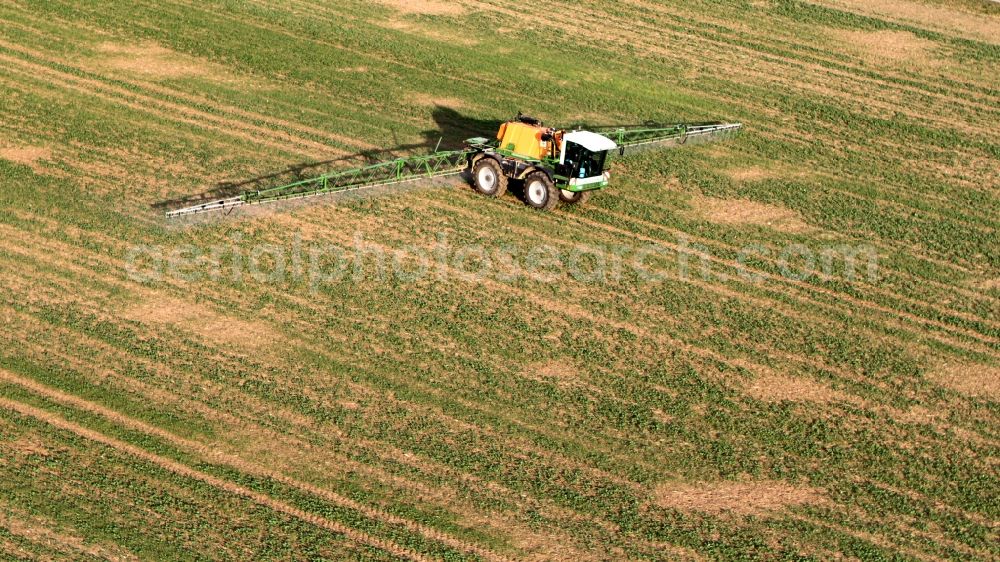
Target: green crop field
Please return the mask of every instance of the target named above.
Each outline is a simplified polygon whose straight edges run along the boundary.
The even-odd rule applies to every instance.
[[[2,559],[983,560],[1000,558],[1000,7],[988,0],[601,0],[569,2],[291,0],[191,1],[2,0],[0,8],[0,548]],[[584,204],[537,213],[511,193],[497,200],[479,196],[460,178],[352,197],[328,197],[168,222],[164,210],[326,172],[457,145],[470,136],[488,136],[520,110],[555,126],[730,121],[745,125],[734,139],[616,158],[610,186]]]

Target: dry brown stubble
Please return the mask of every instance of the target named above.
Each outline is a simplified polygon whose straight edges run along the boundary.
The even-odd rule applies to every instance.
[[[409,99],[413,104],[424,106],[434,106],[445,107],[453,109],[467,109],[468,105],[465,101],[457,98],[437,96],[431,94],[421,93],[412,95]]]
[[[226,316],[215,311],[208,304],[196,304],[169,297],[158,297],[150,293],[148,299],[125,311],[124,317],[153,326],[174,326],[197,335],[204,341],[228,346],[248,347],[252,349],[257,349],[277,340],[275,332],[263,322],[249,321]]]
[[[775,170],[765,168],[761,166],[753,166],[749,167],[735,168],[726,171],[727,175],[735,181],[744,182],[750,182],[770,179],[780,176]]]
[[[695,196],[691,201],[693,209],[698,216],[717,224],[742,226],[747,225],[764,226],[781,232],[792,233],[798,233],[807,232],[814,229],[804,221],[800,214],[790,209],[777,205],[767,204],[745,199],[724,199],[701,196]]]
[[[910,32],[883,30],[873,32],[865,31],[839,30],[833,33],[833,37],[841,42],[846,51],[857,54],[864,60],[871,62],[927,68],[935,67],[941,65],[941,60],[933,56],[934,43],[918,37]]]
[[[44,171],[39,162],[52,159],[52,153],[51,149],[44,147],[23,145],[21,146],[12,146],[0,147],[0,159],[8,160],[14,163],[31,167],[36,173],[43,173]]]
[[[405,33],[418,35],[441,42],[453,45],[459,45],[469,47],[478,45],[480,41],[469,35],[462,35],[445,31],[441,28],[419,24],[401,19],[393,19],[381,24],[386,28]]]
[[[968,396],[995,400],[1000,399],[1000,367],[973,363],[957,363],[942,366],[930,372],[927,376],[931,381]]]
[[[654,493],[654,500],[657,505],[664,508],[717,515],[726,513],[738,515],[757,515],[782,511],[789,507],[807,504],[817,504],[826,501],[823,492],[813,487],[793,485],[782,481],[765,480],[752,482],[730,482],[726,481],[699,483],[676,482],[664,483],[657,487]]]
[[[940,30],[951,35],[989,41],[995,43],[1000,35],[1000,19],[964,10],[960,2],[952,5],[931,4],[927,2],[908,0],[821,0],[817,3],[830,5],[856,13],[886,18],[895,21],[919,24],[921,27]]]
[[[995,278],[992,278],[968,282],[970,286],[979,291],[993,291],[1000,290],[1000,276]]]
[[[817,381],[773,372],[767,372],[751,381],[743,388],[747,395],[759,400],[775,403],[785,401],[820,403],[821,404],[835,402],[854,401],[852,397]]]
[[[457,2],[448,2],[437,0],[379,0],[380,3],[393,9],[403,14],[434,15],[437,16],[454,16],[461,15],[464,10],[461,4]]]
[[[99,45],[97,50],[100,54],[93,63],[97,67],[120,71],[154,79],[170,79],[188,77],[211,77],[220,75],[223,70],[211,68],[209,63],[174,51],[156,43],[149,42],[136,45],[126,45],[108,42]]]

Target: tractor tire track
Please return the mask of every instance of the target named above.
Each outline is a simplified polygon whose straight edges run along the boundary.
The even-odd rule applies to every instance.
[[[296,40],[332,47],[340,51],[347,52],[371,60],[375,60],[393,66],[406,69],[407,71],[436,77],[440,76],[440,72],[410,64],[389,58],[375,56],[372,52],[350,47],[346,45],[303,35],[299,35],[284,28],[269,25],[257,18],[251,19],[245,15],[235,15],[231,13],[209,10],[205,4],[193,2],[174,3],[179,9],[194,10],[242,25],[264,30]],[[483,83],[463,76],[450,76],[449,80],[465,84],[470,87],[483,89]],[[165,11],[162,3],[146,5],[154,6],[161,11]],[[181,18],[183,13],[172,12]],[[526,94],[521,94],[525,99],[530,97]]]
[[[546,434],[551,438],[566,439],[567,436],[560,434],[554,434],[539,426],[525,425],[526,428],[537,433]],[[485,408],[481,405],[476,405],[471,402],[466,401],[462,401],[463,404],[474,410],[479,410],[492,415],[500,415],[497,410],[489,408]],[[456,423],[459,421],[441,411],[431,409],[437,419],[450,420]],[[441,398],[445,398],[441,394],[441,390],[428,386],[420,385],[425,391]],[[402,406],[424,408],[424,406],[412,403],[400,402]],[[96,315],[101,313],[101,307],[96,307],[92,310]],[[327,356],[321,348],[317,347],[312,350]],[[360,355],[354,359],[361,362],[359,365],[363,365],[362,357]],[[598,475],[603,478],[610,477],[605,472]],[[176,380],[175,375],[169,375],[170,380]],[[467,426],[462,426],[467,430],[471,430],[474,428]],[[406,357],[400,356],[397,358],[402,361]],[[475,356],[469,353],[469,359]],[[66,291],[73,290],[67,286]],[[523,443],[522,446],[528,446]]]
[[[755,275],[759,275],[761,279],[797,289],[794,294],[797,301],[805,304],[822,306],[835,312],[842,312],[844,308],[819,302],[809,292],[815,292],[852,306],[881,313],[894,319],[893,326],[903,327],[902,320],[906,320],[912,323],[935,326],[950,334],[960,335],[975,340],[976,344],[962,342],[939,334],[929,336],[948,345],[981,353],[993,353],[992,344],[996,344],[1000,340],[984,334],[894,309],[800,281],[790,280],[778,275],[713,256],[707,256],[708,260],[735,272],[743,270]],[[679,253],[684,249],[679,245],[656,238],[639,234],[595,220],[576,215],[571,219],[579,223],[587,224],[597,229],[633,240],[637,239],[648,243],[655,244]],[[693,283],[711,292],[719,292],[723,290],[719,285],[688,279],[684,280]],[[756,286],[748,280],[741,279],[739,275],[734,273],[727,276],[729,280]],[[565,222],[569,220],[561,217],[555,220]],[[776,304],[781,301],[772,301]],[[514,204],[503,202],[508,205]]]
[[[276,135],[269,129],[226,119],[206,112],[131,91],[123,87],[107,84],[95,79],[82,77],[37,63],[0,52],[0,60],[11,64],[4,70],[37,80],[44,77],[47,83],[92,96],[115,105],[119,105],[168,120],[209,130],[248,141],[252,144],[268,146],[284,153],[289,151],[308,156],[328,156],[332,153],[343,155],[344,151],[337,151],[327,145],[311,140],[297,139],[289,135]],[[0,40],[0,47],[7,51],[29,56],[16,45]]]
[[[877,312],[893,319],[892,326],[903,327],[903,320],[922,326],[933,326],[948,334],[966,337],[977,343],[964,342],[939,334],[930,334],[929,337],[945,344],[979,353],[992,353],[999,342],[997,338],[968,329],[954,326],[937,320],[925,318],[908,312],[896,310],[883,305],[799,281],[788,279],[772,273],[713,256],[707,256],[707,260],[735,271],[740,271],[741,267],[750,274],[757,275],[763,281],[770,281],[795,290],[794,295],[797,300],[803,303],[841,311],[846,309],[817,301],[812,293],[823,295],[852,308],[862,309],[870,313]],[[681,246],[661,240],[636,233],[595,220],[574,217],[578,221],[606,231],[633,238],[637,238],[649,243],[657,244],[679,253],[685,251]],[[739,275],[731,275],[730,278],[739,279]]]
[[[721,357],[715,356],[717,358],[724,361],[727,359],[723,357]],[[560,309],[558,309],[554,311],[558,311]],[[743,365],[738,365],[741,366],[745,366]]]
[[[678,52],[684,54],[678,60],[703,60],[715,52],[730,53],[730,49],[707,49],[691,42],[692,37],[700,41],[713,41],[698,34],[684,33],[680,31],[665,31],[661,28],[654,28],[644,24],[631,21],[621,25],[618,30],[625,34],[635,31],[637,25],[646,29],[650,33],[630,36],[636,40],[647,40],[652,37],[658,37],[665,34],[673,36],[668,48],[655,44],[657,53],[666,56],[678,56]],[[754,65],[761,66],[761,71],[750,70],[749,66],[740,67],[740,74],[745,76],[748,71],[763,79],[766,84],[783,83],[794,89],[802,88],[802,83],[788,80],[783,77],[787,73],[786,66],[793,66],[792,61],[804,61],[784,56],[775,59],[773,54],[767,59],[761,58],[769,55],[755,49],[751,52],[758,56],[746,58]],[[816,72],[810,76],[823,76],[827,78],[827,82],[831,79],[837,79],[840,90],[834,91],[825,89],[823,93],[835,95],[843,99],[852,99],[840,92],[845,88],[844,77],[856,78],[858,86],[865,86],[864,90],[857,90],[854,98],[863,97],[871,97],[872,93],[871,88],[867,87],[868,83],[856,75],[847,71],[838,71],[824,67],[810,66]],[[731,58],[727,59],[721,56],[716,56],[712,61],[722,68],[726,65],[731,63]],[[820,57],[816,59],[839,65],[847,64],[851,68],[858,70],[869,70],[851,66],[844,61],[837,61]],[[895,111],[899,110],[901,104],[886,100],[886,108]],[[913,117],[919,117],[923,121],[930,112],[913,113]],[[587,17],[582,21],[600,21],[589,18],[597,16],[592,12],[587,12]],[[884,88],[878,88],[874,94],[879,95],[891,90]],[[667,16],[675,20],[679,18],[659,10],[658,14]],[[684,26],[691,24],[681,21],[673,25]],[[970,130],[980,133],[982,128],[974,128]],[[744,50],[752,48],[733,45]],[[775,65],[774,69],[768,69],[766,65]],[[823,81],[818,81],[818,87],[822,87]],[[694,19],[698,15],[689,15]],[[707,25],[721,25],[710,23]],[[941,107],[940,103],[934,107]],[[865,92],[862,97],[861,91]],[[816,57],[814,54],[809,56]]]
[[[967,95],[950,97],[947,92],[929,89],[926,84],[913,83],[910,78],[882,71],[878,76],[865,76],[870,70],[851,63],[800,52],[772,53],[762,49],[776,46],[760,41],[750,46],[740,44],[736,41],[713,39],[692,31],[666,29],[639,22],[627,22],[605,13],[599,13],[576,5],[565,13],[584,14],[584,18],[573,18],[574,23],[600,21],[606,24],[599,29],[592,27],[591,32],[596,35],[605,34],[609,28],[619,32],[619,36],[650,49],[675,49],[688,43],[715,47],[710,51],[728,53],[739,52],[753,60],[757,58],[770,62],[783,63],[790,67],[833,72],[842,79],[855,79],[859,78],[877,83],[881,89],[894,89],[937,98],[944,104],[954,105],[957,101],[969,107],[993,113],[997,113],[997,106],[975,101],[982,98],[982,94],[959,87],[953,87],[953,92],[960,92]],[[651,36],[676,39],[667,46],[647,42]],[[569,26],[571,18],[555,16],[549,11],[548,16]],[[543,17],[538,11],[525,10],[518,13],[523,17],[527,15]],[[681,21],[670,26],[682,27],[688,23]],[[699,48],[697,53],[704,53],[710,49]],[[837,65],[833,69],[829,65]]]
[[[924,307],[944,315],[948,315],[971,322],[980,323],[991,328],[1000,329],[1000,323],[967,312],[946,308],[934,303],[914,298],[904,294],[882,289],[876,285],[854,280],[848,280],[850,284],[867,291],[914,306]],[[684,236],[699,244],[708,245],[732,252],[739,252],[740,248],[719,241],[651,222],[625,214],[601,209],[599,213],[618,219],[632,222],[653,230],[671,235],[675,237]],[[761,255],[760,260],[776,266],[779,261]],[[928,282],[922,279],[910,278],[916,281]],[[815,285],[807,283],[809,287],[821,288]],[[765,247],[771,250],[777,249],[766,245]],[[905,276],[905,271],[899,273]]]
[[[46,423],[56,428],[73,434],[79,437],[102,444],[123,454],[137,458],[180,476],[200,481],[218,490],[247,499],[259,505],[295,518],[321,528],[384,551],[398,557],[422,562],[431,560],[420,554],[400,546],[393,542],[375,537],[342,524],[295,507],[291,504],[190,467],[177,461],[161,456],[125,442],[84,427],[44,410],[0,396],[0,407]]]
[[[856,63],[857,56],[852,53],[836,53],[841,56],[831,56],[829,52],[823,51],[802,44],[800,38],[782,33],[797,26],[815,27],[816,23],[796,22],[789,26],[781,25],[775,26],[779,33],[752,34],[753,38],[759,41],[758,45],[803,51],[801,54],[810,56],[817,60],[844,65],[852,70],[867,71],[870,70]],[[717,33],[719,28],[725,29],[734,37],[747,37],[746,29],[731,28],[733,22],[716,19],[707,12],[679,11],[685,9],[666,11],[663,6],[643,0],[639,1],[628,0],[630,5],[675,22],[677,26],[689,27],[693,24],[700,27],[699,31],[706,33]],[[972,82],[963,82],[961,76],[948,77],[959,91],[970,93],[975,97],[984,95],[995,96],[995,92],[988,83]],[[910,80],[916,78],[927,78],[921,74],[898,69],[895,74],[886,74],[886,76],[902,80]],[[984,46],[990,42],[981,40],[969,40]],[[946,33],[936,33],[950,39],[955,37]],[[656,20],[643,19],[644,23],[656,23]]]
[[[293,154],[297,157],[317,158],[319,153],[291,147],[286,143],[275,142],[260,136],[223,125],[219,125],[178,114],[165,113],[137,102],[131,101],[100,91],[101,85],[92,83],[88,87],[85,81],[67,73],[64,77],[58,77],[54,72],[45,78],[40,78],[50,69],[8,57],[0,53],[0,62],[9,62],[22,68],[9,66],[2,71],[10,75],[18,75],[29,80],[37,80],[53,90],[71,92],[84,95],[116,107],[122,107],[150,115],[154,118],[161,119],[167,122],[215,133],[243,141],[248,144],[267,147],[281,154]],[[203,138],[219,143],[218,138],[203,136]],[[37,90],[25,90],[25,92],[37,93]]]
[[[695,279],[685,279],[666,270],[657,270],[653,273],[668,275],[671,280],[684,281],[711,293],[727,298],[753,304],[764,310],[771,310],[779,313],[789,319],[794,319],[809,324],[816,324],[818,319],[799,309],[790,306],[784,301],[752,296],[746,293],[730,289],[723,285],[699,281]],[[453,207],[446,202],[435,200],[435,206],[449,210],[448,212],[470,216],[475,215],[477,224],[484,224],[488,217],[463,208]],[[656,322],[656,326],[672,325],[676,327],[682,327],[683,323],[675,320],[665,311],[660,310],[654,305],[645,305],[647,311],[658,310],[663,315],[650,318]],[[820,322],[834,331],[841,330],[841,326],[827,318]],[[529,227],[521,231],[527,236],[535,236],[538,232]],[[824,305],[829,310],[835,313],[843,313],[842,309]],[[884,337],[884,335],[869,331],[868,333],[874,338]],[[504,227],[516,232],[519,228],[506,226]],[[566,247],[572,247],[572,243],[566,242]],[[738,276],[734,275],[730,278],[738,280]],[[813,305],[813,300],[807,303]]]
[[[329,431],[322,428],[309,428],[303,425],[294,426],[302,433],[283,434],[259,423],[274,410],[245,418],[236,418],[224,410],[215,408],[199,401],[185,401],[169,391],[147,385],[133,378],[123,376],[100,365],[121,364],[126,356],[115,359],[108,355],[102,355],[105,361],[88,366],[79,362],[69,355],[38,345],[29,345],[28,350],[34,350],[41,361],[55,357],[81,372],[88,369],[102,377],[114,378],[124,388],[150,398],[157,403],[173,403],[184,409],[192,409],[207,419],[218,421],[225,429],[238,428],[246,434],[259,435],[269,434],[266,438],[277,442],[291,438],[300,445],[318,437],[329,438]],[[360,440],[339,434],[336,441],[366,457],[382,457],[411,466],[423,473],[442,478],[446,476],[458,479],[482,493],[494,493],[524,509],[533,509],[546,516],[557,519],[573,519],[581,516],[574,512],[562,512],[554,506],[525,504],[522,495],[488,481],[481,481],[473,476],[443,467],[435,467],[419,461],[416,456],[397,450],[394,454],[386,444]],[[359,463],[346,454],[332,453],[332,461],[346,470],[362,473],[378,482],[392,484],[398,489],[415,494],[418,498],[432,502],[444,509],[454,509],[460,489],[456,487],[429,486],[421,482],[402,477],[378,467]],[[516,533],[529,534],[530,530],[505,516],[495,513],[481,514],[467,501],[465,517],[480,519],[481,526],[498,528],[493,524],[498,517],[506,519],[505,525],[517,529]],[[0,306],[0,317],[10,326],[17,321],[18,331],[8,332],[12,341],[23,336],[24,322],[38,322],[33,318],[12,309],[6,311]],[[83,345],[93,348],[108,348],[104,342],[53,325],[48,327],[78,337]],[[178,381],[177,375],[162,375],[161,380]],[[235,411],[247,412],[250,407],[236,407]],[[222,393],[222,389],[212,389],[213,396]],[[109,353],[119,352],[115,349],[103,349]]]
[[[385,444],[366,441],[358,444],[369,447],[368,451],[365,455],[377,453],[379,451],[385,451],[386,447]],[[415,457],[399,452],[391,457],[396,461],[411,464]],[[168,375],[164,374],[165,380],[177,380],[176,375]],[[488,485],[488,487],[493,488],[493,484],[489,482],[483,482],[476,485]],[[463,480],[468,477],[460,472],[459,475]],[[219,388],[212,392],[224,392],[224,389]],[[542,513],[551,508],[541,507]],[[345,440],[350,439],[345,435],[340,436]],[[508,495],[513,493],[508,491],[503,494]],[[243,411],[247,408],[238,408],[239,411]],[[95,309],[95,313],[99,313],[99,309]],[[472,482],[479,482],[473,478]],[[271,415],[275,414],[272,409]],[[422,466],[421,470],[427,467]],[[327,352],[322,354],[329,355]],[[384,456],[379,453],[378,456]],[[434,471],[439,473],[439,470]]]
[[[354,137],[348,137],[312,127],[302,123],[283,120],[267,115],[250,112],[254,119],[261,121],[267,120],[289,128],[296,128],[306,132],[316,131],[334,140],[349,146],[361,147],[367,150],[378,150],[386,147],[368,144]],[[191,93],[144,81],[126,80],[115,76],[114,81],[133,85],[140,88],[154,88],[161,89],[163,95],[168,95],[220,109],[226,108],[233,111],[247,111],[240,108],[228,105]],[[313,108],[293,106],[279,100],[272,100],[293,110],[317,114],[326,119],[330,117],[328,113]],[[371,120],[347,117],[340,115],[337,119],[369,126],[374,126]],[[42,31],[22,25],[12,23],[12,25],[36,34],[43,38],[54,39]],[[332,99],[331,104],[344,109],[357,110],[360,100],[355,104],[339,103]],[[53,17],[51,21],[58,22],[67,27],[75,26],[79,22]],[[395,128],[379,126],[386,138],[395,133]],[[407,121],[415,127],[424,126],[427,121],[412,118]],[[190,4],[185,6],[192,9],[203,9],[203,4]],[[400,64],[393,60],[379,59],[387,63]],[[37,51],[32,52],[40,57],[45,56]],[[409,70],[421,70],[415,66]],[[28,16],[26,19],[39,23]],[[57,64],[66,64],[61,61],[56,61]],[[211,13],[221,17],[223,14]],[[178,18],[182,18],[183,14],[178,14]],[[260,27],[265,30],[273,28]],[[362,50],[356,52],[362,55]],[[80,66],[77,70],[84,70]]]
[[[766,369],[755,365],[752,361],[748,362],[749,356],[738,358],[734,358],[719,356],[703,355],[703,357],[720,361],[736,367],[759,373]],[[772,348],[770,354],[765,350],[764,354],[772,358],[779,358],[794,364],[805,364],[802,358],[791,359],[787,354],[781,354],[780,351]],[[827,363],[812,362],[809,366],[842,376],[846,372]],[[580,310],[578,318],[586,318],[597,324],[607,325],[603,318],[598,320],[584,311]],[[791,313],[788,317],[794,317],[806,322],[814,323],[817,318],[796,313]],[[755,299],[759,306],[766,309],[771,309],[775,307],[775,303]],[[847,378],[869,384],[873,383],[870,378],[861,377],[851,374]],[[747,300],[738,292],[728,292],[728,297],[743,300]],[[671,343],[679,343],[686,350],[690,347],[690,343],[676,339]],[[869,332],[876,340],[884,338],[880,333]],[[669,315],[665,315],[669,319],[657,323],[657,327],[662,327],[664,322],[670,325]],[[565,309],[559,309],[564,316],[568,313]],[[832,329],[838,329],[836,325],[830,324]],[[785,306],[778,306],[784,312]],[[900,344],[909,343],[901,340]],[[650,335],[655,338],[660,335]],[[533,429],[529,424],[528,429]],[[634,319],[631,325],[635,325]],[[713,290],[712,286],[707,289]],[[559,312],[554,309],[554,313]]]
[[[79,251],[68,246],[47,244],[51,250],[51,255],[79,255]],[[71,271],[81,278],[86,278],[90,272],[83,267],[66,262],[61,265],[62,270]],[[30,253],[16,248],[9,250],[29,259],[32,257]],[[9,241],[19,240],[19,236],[12,232],[5,238]],[[129,288],[129,285],[123,282],[110,281],[118,287],[123,288]],[[96,302],[102,294],[94,293],[91,297]],[[532,427],[537,432],[546,433],[541,427]],[[436,393],[438,391],[427,386],[425,390]],[[477,357],[472,352],[466,355],[471,359]],[[94,313],[100,313],[100,307],[94,307]],[[69,292],[73,291],[67,284],[66,291]],[[101,259],[100,254],[95,254],[95,258]],[[118,264],[113,264],[115,268],[122,267]],[[490,410],[489,413],[495,414],[498,412]],[[559,438],[567,438],[563,434]],[[0,230],[5,229],[0,224]],[[39,273],[39,278],[44,277]],[[22,272],[25,272],[22,267]],[[302,326],[303,329],[307,326]]]
[[[422,562],[431,560],[422,555],[400,546],[393,542],[375,537],[367,533],[355,530],[345,525],[303,510],[283,501],[275,499],[267,495],[190,467],[177,461],[156,454],[69,421],[47,411],[0,396],[0,407],[18,414],[44,422],[54,427],[91,441],[104,445],[121,453],[141,460],[183,477],[202,482],[218,490],[234,495],[243,497],[259,505],[341,535],[357,542],[365,544],[399,557]]]
[[[726,290],[728,291],[722,291],[730,298],[743,298],[738,293]],[[769,308],[775,306],[775,303],[768,301],[764,301],[759,305]],[[720,287],[717,291],[715,286],[710,285],[705,287],[708,290],[717,292],[722,290]],[[55,251],[56,254],[61,254],[65,253],[65,249]],[[797,313],[792,313],[792,316],[801,316]],[[539,428],[528,428],[537,431]],[[719,356],[714,358],[719,359]],[[492,413],[496,413],[494,410]]]
[[[340,435],[347,442],[352,442],[357,441],[359,442],[351,447],[365,447],[362,454],[366,456],[374,455],[379,456],[385,456],[386,448],[386,443],[373,442],[366,440],[363,442],[357,440],[346,435]],[[481,481],[477,478],[463,473],[458,473],[457,476],[464,480],[473,483],[477,486],[486,486],[486,488],[501,492],[504,496],[519,497],[515,503],[520,503],[523,499],[523,495],[519,496],[510,491],[505,489],[497,488],[494,483],[487,481]],[[402,451],[398,451],[390,457],[395,461],[412,465],[416,457]],[[535,508],[544,513],[552,509],[561,509],[554,506],[545,507],[544,505]],[[163,374],[163,380],[178,380],[176,374]],[[315,435],[327,435],[330,431],[325,429],[320,433],[317,433],[320,429],[316,428],[310,431]],[[260,410],[252,406],[237,407],[237,411]],[[293,423],[296,427],[302,428],[311,427],[311,422],[304,425],[302,421]],[[275,411],[271,408],[264,414],[262,419],[275,415]],[[225,389],[221,387],[214,390],[211,394],[225,393]],[[431,467],[432,472],[439,473],[442,468],[447,468],[438,466],[437,468]],[[413,488],[412,484],[408,484],[400,488],[409,489]],[[429,468],[421,463],[419,469],[424,470]],[[426,493],[428,488],[422,487],[419,491]],[[95,308],[93,312],[99,314],[101,309]],[[388,480],[394,480],[399,483],[398,477],[393,477]],[[435,497],[440,497],[439,493],[431,492]],[[209,384],[205,381],[197,383],[202,385]],[[363,470],[358,471],[371,473],[371,470]],[[561,517],[567,517],[566,513],[558,516]],[[94,345],[98,345],[102,342],[95,342]],[[419,404],[411,404],[411,406],[419,406]],[[152,364],[151,369],[157,366]],[[245,424],[245,419],[240,421]],[[376,474],[377,478],[383,478]],[[575,513],[573,517],[579,517]],[[471,403],[466,405],[472,407]],[[609,475],[604,474],[605,477]]]
[[[20,386],[56,402],[98,415],[118,425],[162,439],[213,462],[220,462],[245,473],[268,478],[319,497],[333,504],[359,512],[372,519],[403,527],[426,538],[492,561],[503,562],[509,559],[471,543],[454,538],[443,532],[361,503],[336,493],[292,478],[232,455],[221,452],[96,404],[19,376],[0,368],[0,380]],[[341,524],[329,521],[319,526],[334,530],[334,526],[342,529],[341,533],[396,554],[420,556],[385,541],[348,528]],[[131,452],[137,449],[151,457],[155,455],[119,441]],[[210,478],[228,485],[227,490],[234,490],[237,485],[226,482],[206,474]],[[267,496],[244,489],[259,500]],[[291,514],[287,503],[277,510]],[[314,521],[323,519],[311,514],[307,514]],[[175,461],[159,457],[163,460],[178,465]],[[301,514],[307,513],[295,508],[290,508]]]
[[[860,281],[849,281],[856,287],[875,292],[887,298],[895,299],[913,305],[927,308],[942,314],[951,316],[971,322],[980,323],[991,328],[1000,328],[1000,323],[966,312],[943,307],[934,303],[889,290],[882,289],[874,285]],[[651,222],[625,214],[596,208],[595,212],[608,216],[642,225],[648,229],[668,233],[675,238],[682,235],[699,244],[723,249],[732,252],[738,252],[739,248],[719,241]],[[439,206],[443,206],[451,212],[468,216],[475,216],[475,220],[483,220],[487,216],[451,205],[436,198]],[[955,289],[960,293],[972,298],[995,302],[999,299],[971,291]],[[924,283],[930,283],[946,289],[943,284],[919,278],[898,270],[891,270],[901,277]],[[653,202],[641,200],[644,206],[659,209],[664,208]],[[762,256],[757,258],[773,265],[778,265],[777,260]],[[781,252],[773,251],[774,256]],[[767,249],[776,249],[767,245]]]
[[[308,135],[303,137],[294,137],[301,141],[324,138],[329,141],[347,147],[366,150],[372,150],[381,148],[351,137],[346,137],[332,132],[307,125],[251,111],[232,105],[213,100],[205,96],[183,91],[144,80],[126,79],[115,76],[114,81],[133,86],[141,90],[207,107],[211,107],[220,113],[237,116],[265,126],[278,127],[301,134]],[[101,80],[100,76],[92,70],[79,66],[73,66],[54,58],[49,54],[19,45],[23,52],[52,65],[62,65],[73,69],[78,72],[93,75],[93,80]],[[36,34],[41,40],[51,40],[55,38],[47,35],[40,29],[6,22],[22,30]],[[64,24],[70,25],[74,22],[62,20]],[[169,99],[163,101],[173,101]]]
[[[894,277],[910,280],[919,283],[926,283],[947,291],[956,291],[967,297],[989,301],[1000,302],[999,298],[954,286],[932,279],[915,275],[904,270],[891,270]],[[873,239],[831,230],[817,226],[822,233],[841,238],[840,242],[870,245],[887,254],[898,253],[905,250],[912,250],[912,245],[906,246],[899,246]],[[969,275],[972,271],[953,262],[921,253],[921,255],[907,255],[912,259],[965,275]],[[638,203],[643,207],[663,212],[664,216],[677,211],[677,207],[665,207],[660,201],[648,198],[642,194],[631,192],[623,196],[630,202]],[[667,228],[665,225],[659,225],[650,221],[633,217],[629,220]],[[767,246],[773,250],[774,246]],[[627,217],[632,215],[622,214]]]

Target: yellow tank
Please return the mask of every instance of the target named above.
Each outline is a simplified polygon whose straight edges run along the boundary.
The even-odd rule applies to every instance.
[[[502,124],[496,137],[500,140],[500,150],[508,151],[517,157],[540,160],[551,155],[551,141],[543,141],[542,136],[548,129],[544,127],[514,121]]]

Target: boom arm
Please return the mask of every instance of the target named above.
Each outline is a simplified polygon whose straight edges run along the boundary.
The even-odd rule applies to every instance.
[[[663,148],[694,143],[708,142],[732,135],[739,131],[742,127],[742,123],[715,123],[698,125],[680,124],[662,127],[613,127],[599,128],[594,131],[610,138],[618,144],[620,155],[630,154],[653,148]]]
[[[266,203],[292,199],[298,199],[333,193],[341,193],[426,179],[460,174],[465,169],[468,157],[475,150],[449,151],[388,161],[365,167],[335,172],[285,185],[260,190],[246,191],[237,196],[167,212],[166,217],[171,218],[219,210],[225,210],[244,205]]]

